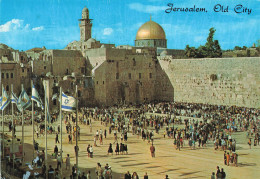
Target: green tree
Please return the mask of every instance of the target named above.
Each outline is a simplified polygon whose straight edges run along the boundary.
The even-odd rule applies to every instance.
[[[218,40],[214,40],[214,42],[213,46],[214,52],[213,57],[216,57],[214,58],[218,57],[222,57],[222,51],[220,46]]]
[[[236,46],[235,45],[234,50],[241,50],[242,48],[238,46]]]
[[[186,45],[185,51],[185,55],[190,58],[192,58],[196,55],[195,48],[193,47],[189,47],[189,45]]]
[[[245,46],[241,47],[237,46],[236,47],[235,45],[234,50],[246,50],[248,48]]]
[[[186,46],[185,51],[185,55],[190,58],[206,58],[204,57],[211,58],[215,58],[222,57],[222,51],[218,40],[214,40],[214,35],[216,30],[213,27],[209,29],[209,33],[206,44],[203,47],[202,45],[197,48],[197,49],[193,47],[189,47],[189,45]]]

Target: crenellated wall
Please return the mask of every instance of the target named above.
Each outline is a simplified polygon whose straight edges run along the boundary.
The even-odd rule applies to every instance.
[[[203,103],[227,105],[233,105],[258,108],[260,107],[260,57],[225,58],[207,59],[172,59],[169,57],[158,57],[160,65],[169,78],[174,90],[174,101],[180,102],[181,101],[186,102]]]

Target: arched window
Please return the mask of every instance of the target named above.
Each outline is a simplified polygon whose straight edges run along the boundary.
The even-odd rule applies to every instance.
[[[6,91],[9,91],[9,85],[6,86]]]

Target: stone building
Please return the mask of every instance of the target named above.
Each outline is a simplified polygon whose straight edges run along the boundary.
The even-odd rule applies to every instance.
[[[31,62],[32,70],[32,78],[41,96],[44,96],[43,87],[43,81],[47,79],[49,86],[49,92],[50,96],[51,96],[59,91],[59,86],[63,87],[63,90],[72,95],[75,95],[75,89],[77,83],[78,87],[78,92],[82,100],[79,105],[91,105],[88,103],[93,102],[92,98],[94,98],[93,92],[93,87],[87,85],[89,80],[89,76],[91,73],[92,66],[88,62],[84,56],[83,58],[82,52],[78,50],[47,50],[43,49],[43,50],[34,51],[34,54],[32,51],[26,52],[28,56],[32,58]],[[54,109],[59,107],[55,99],[52,103],[51,101],[50,104]],[[90,100],[85,100],[88,98]]]
[[[79,19],[80,23],[79,22],[80,32],[80,40],[82,41],[86,41],[91,38],[92,32],[92,20],[94,19],[90,19],[89,16],[89,12],[88,8],[84,7],[86,8],[83,8],[82,13],[82,19]]]
[[[2,62],[6,62],[13,61],[18,62],[20,61],[19,52],[18,50],[15,50],[10,47],[8,47],[8,46],[4,44],[0,44],[0,61]]]
[[[29,61],[25,53],[24,52],[20,52],[11,48],[4,44],[0,44],[0,71],[1,85],[3,84],[5,89],[8,93],[8,95],[11,91],[11,86],[13,83],[13,90],[18,96],[21,91],[21,85],[23,84],[25,89],[26,89],[30,88],[31,68]],[[0,95],[2,92],[2,90],[0,90]]]
[[[88,8],[84,7],[82,11],[82,17],[83,18],[79,19],[80,37],[80,41],[74,41],[68,44],[65,48],[67,50],[77,50],[84,51],[88,49],[96,48],[100,48],[102,44],[98,41],[93,38],[92,37],[92,19],[89,18],[89,12]]]
[[[74,50],[45,50],[41,52],[40,52],[38,60],[33,60],[32,63],[31,61],[32,65],[33,74],[40,76],[41,75],[45,75],[49,73],[54,76],[61,76],[70,75],[73,73],[75,73],[83,75],[89,75],[87,71],[88,66],[85,57],[84,58],[81,52],[82,51]]]

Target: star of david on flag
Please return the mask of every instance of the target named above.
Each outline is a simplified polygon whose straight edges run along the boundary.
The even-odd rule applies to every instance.
[[[3,87],[2,92],[2,96],[0,102],[1,102],[0,105],[1,106],[0,109],[3,110],[7,107],[11,100],[10,100],[9,96],[8,96],[6,91],[5,91]]]
[[[61,107],[63,111],[67,111],[71,112],[76,110],[76,99],[74,97],[70,96],[68,96],[62,92],[62,105]]]
[[[19,97],[17,104],[17,107],[21,113],[22,109],[23,110],[27,109],[31,104],[31,101],[25,90],[23,89]]]
[[[34,85],[33,84],[32,91],[32,95],[31,100],[35,101],[37,104],[37,106],[42,108],[43,111],[44,107],[38,92],[37,91]]]

